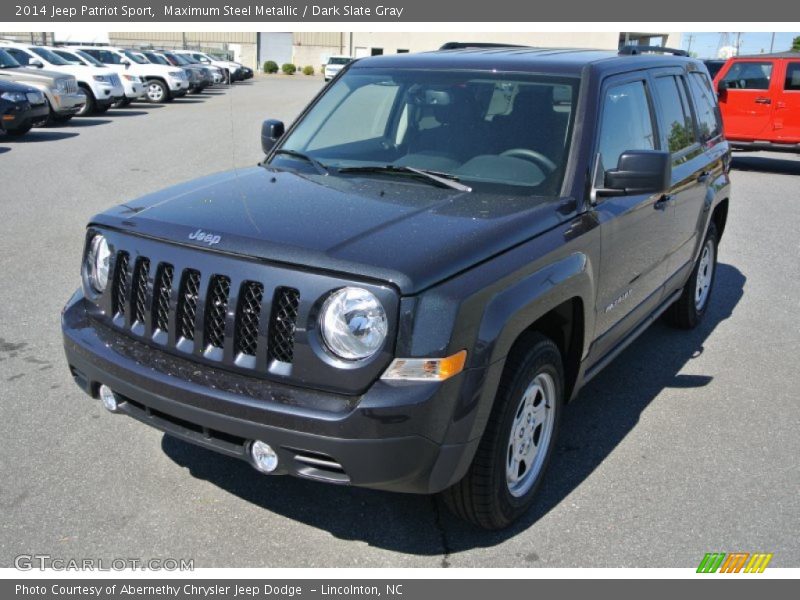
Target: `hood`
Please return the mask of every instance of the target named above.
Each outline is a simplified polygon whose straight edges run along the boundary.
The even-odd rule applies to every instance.
[[[53,85],[56,80],[64,78],[68,79],[72,77],[70,74],[66,73],[35,68],[19,67],[20,68],[0,69],[0,78],[13,81],[21,81],[40,84],[49,86]]]
[[[19,92],[23,93],[34,92],[40,92],[37,88],[7,80],[0,79],[0,93],[9,92]]]
[[[372,178],[357,176],[308,176],[264,166],[208,176],[152,194],[116,207],[93,218],[94,224],[213,251],[232,253],[287,264],[348,274],[395,284],[404,295],[420,291],[553,227],[568,218],[557,211],[552,198],[495,195],[438,188],[407,179]]]

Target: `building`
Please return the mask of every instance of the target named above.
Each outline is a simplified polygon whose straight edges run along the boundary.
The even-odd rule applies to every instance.
[[[71,42],[80,43],[103,43],[127,47],[145,48],[149,47],[188,48],[226,55],[232,59],[257,69],[268,59],[280,64],[291,62],[300,67],[310,65],[318,69],[332,55],[365,56],[434,50],[449,41],[494,42],[545,47],[575,47],[613,49],[628,44],[680,47],[681,33],[647,32],[527,32],[507,33],[475,32],[102,32],[69,30],[58,32],[30,32],[0,33],[0,37],[35,43]]]

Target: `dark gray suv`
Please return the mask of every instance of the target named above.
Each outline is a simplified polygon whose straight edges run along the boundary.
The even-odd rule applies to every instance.
[[[617,52],[450,44],[445,51],[361,59],[346,66],[286,131],[278,120],[263,123],[264,162],[248,170],[213,175],[128,202],[91,218],[87,229],[81,287],[64,308],[62,325],[68,366],[77,384],[108,407],[187,441],[247,461],[263,473],[288,474],[326,482],[425,494],[441,493],[456,514],[484,528],[506,527],[531,505],[553,450],[565,403],[661,314],[682,329],[697,326],[711,302],[718,245],[725,228],[730,193],[729,154],[707,70],[703,63],[664,49]]]

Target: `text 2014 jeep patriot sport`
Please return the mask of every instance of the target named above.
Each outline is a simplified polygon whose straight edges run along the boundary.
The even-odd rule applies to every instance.
[[[730,154],[706,68],[698,61],[666,51],[643,53],[455,45],[432,53],[367,58],[347,65],[286,132],[279,121],[266,121],[262,130],[265,162],[248,170],[213,175],[132,201],[93,217],[87,229],[81,286],[63,311],[63,330],[68,364],[77,383],[106,406],[190,442],[248,461],[260,471],[374,488],[427,494],[439,492],[458,515],[488,529],[506,526],[530,505],[552,452],[565,402],[663,312],[679,327],[695,327],[709,307],[717,254],[728,211]]]

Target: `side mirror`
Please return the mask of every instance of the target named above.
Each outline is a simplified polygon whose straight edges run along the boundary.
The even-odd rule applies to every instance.
[[[619,158],[617,168],[606,171],[604,175],[604,188],[596,190],[597,196],[616,196],[642,194],[653,194],[667,190],[671,185],[671,174],[672,163],[670,154],[666,151],[644,150],[631,150],[623,153]]]
[[[269,153],[278,141],[285,131],[285,127],[283,122],[278,120],[269,119],[262,122],[261,139],[262,149],[265,154]]]
[[[36,59],[29,59],[28,64],[28,66],[41,69],[44,68],[44,65],[40,60]]]
[[[727,96],[727,92],[729,88],[729,82],[721,79],[717,85],[718,97],[723,99]]]
[[[130,61],[126,59],[122,59],[120,62],[126,69],[130,67],[131,63]]]

